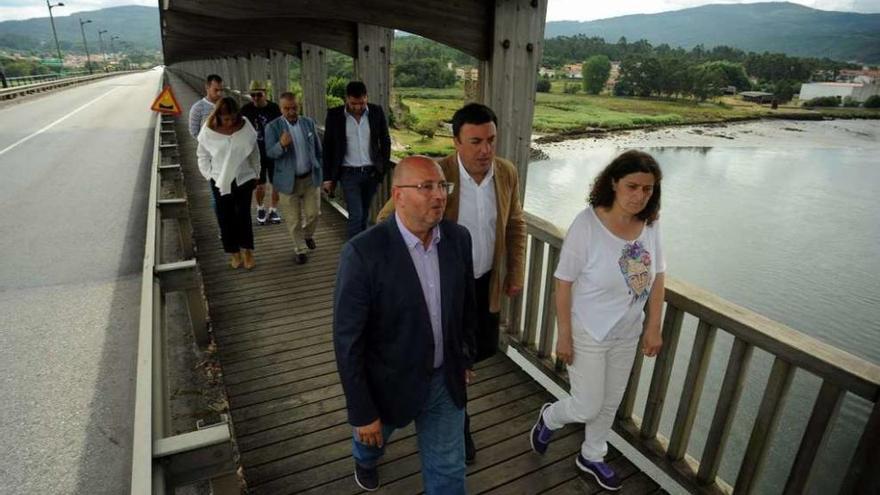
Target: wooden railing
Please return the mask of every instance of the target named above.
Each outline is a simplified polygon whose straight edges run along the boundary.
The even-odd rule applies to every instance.
[[[817,454],[823,450],[843,399],[848,393],[873,403],[870,414],[857,446],[852,444],[852,458],[839,493],[880,493],[880,447],[880,367],[681,281],[667,277],[665,313],[662,328],[664,347],[654,363],[642,417],[635,415],[636,394],[640,386],[643,355],[638,351],[614,427],[615,431],[689,491],[698,493],[754,493],[790,385],[796,370],[800,369],[819,377],[822,382],[785,484],[784,493],[795,494],[807,491]],[[564,232],[545,221],[527,213],[529,244],[526,286],[523,295],[513,301],[506,315],[506,344],[513,347],[553,380],[567,388],[567,378],[553,356],[556,333],[555,294],[553,272],[558,262]],[[773,357],[773,363],[736,478],[728,483],[717,476],[722,457],[729,453],[728,440],[743,390],[750,385],[746,379],[751,355],[756,348],[765,351]],[[704,448],[697,459],[687,452],[714,344],[719,331],[729,334],[733,339],[717,402],[712,413]],[[671,398],[669,391],[671,375],[685,315],[693,315],[698,321],[680,396]],[[660,421],[666,400],[678,400],[671,435],[668,439],[659,433]]]

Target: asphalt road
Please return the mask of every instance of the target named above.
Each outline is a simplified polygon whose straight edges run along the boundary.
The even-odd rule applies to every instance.
[[[7,455],[0,467],[0,494],[126,494],[129,484],[138,318],[150,162],[152,157],[152,113],[148,108],[158,90],[161,71],[156,70],[104,80],[0,106],[0,340],[0,444]]]

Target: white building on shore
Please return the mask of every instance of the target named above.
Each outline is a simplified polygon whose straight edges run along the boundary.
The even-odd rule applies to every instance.
[[[818,83],[805,83],[801,85],[799,100],[804,101],[819,97],[839,97],[842,99],[849,97],[854,101],[863,102],[869,97],[873,95],[880,95],[880,84],[874,83],[869,84],[859,83],[822,82]]]

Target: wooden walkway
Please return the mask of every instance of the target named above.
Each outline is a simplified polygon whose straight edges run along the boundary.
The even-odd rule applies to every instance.
[[[332,293],[339,253],[344,240],[344,217],[324,204],[314,251],[305,265],[297,265],[285,225],[255,226],[257,267],[251,271],[229,269],[219,238],[207,185],[197,171],[194,140],[188,135],[186,111],[176,124],[199,263],[203,277],[236,437],[250,494],[316,493],[334,495],[361,493],[352,477],[351,428],[347,423],[344,397],[335,366],[332,342]],[[573,462],[583,436],[583,427],[569,427],[557,433],[545,457],[531,453],[527,435],[541,405],[553,398],[506,356],[499,355],[478,365],[476,382],[469,387],[469,410],[478,451],[476,464],[468,467],[468,493],[524,493],[583,494],[598,493],[602,490],[593,480],[579,474]],[[422,489],[414,428],[410,426],[394,433],[379,470],[382,486],[379,493],[418,494]],[[614,449],[607,459],[624,480],[624,494],[664,493],[657,484]],[[169,73],[177,98],[186,110],[198,97],[184,82]]]

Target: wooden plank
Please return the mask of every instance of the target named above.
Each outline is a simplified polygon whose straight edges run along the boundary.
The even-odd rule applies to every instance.
[[[667,455],[669,459],[677,461],[683,459],[687,449],[710,361],[715,337],[717,330],[707,323],[701,320],[698,325],[688,367],[684,381],[679,405],[674,423]]]
[[[742,339],[736,338],[733,343],[715,411],[703,452],[697,477],[700,482],[706,484],[714,483],[722,456],[724,452],[730,430],[745,381],[748,364],[754,347]]]
[[[762,400],[738,474],[734,491],[738,493],[753,493],[777,425],[780,412],[794,375],[795,369],[781,358],[777,357],[774,361]]]
[[[790,470],[784,491],[784,495],[797,495],[805,492],[808,486],[817,454],[823,451],[831,431],[830,426],[836,418],[845,393],[839,387],[828,381],[823,381],[793,464]]]
[[[681,331],[684,313],[673,306],[667,306],[662,331],[663,345],[659,354],[656,359],[646,403],[641,433],[642,438],[652,438],[656,437],[662,413],[674,360]]]

